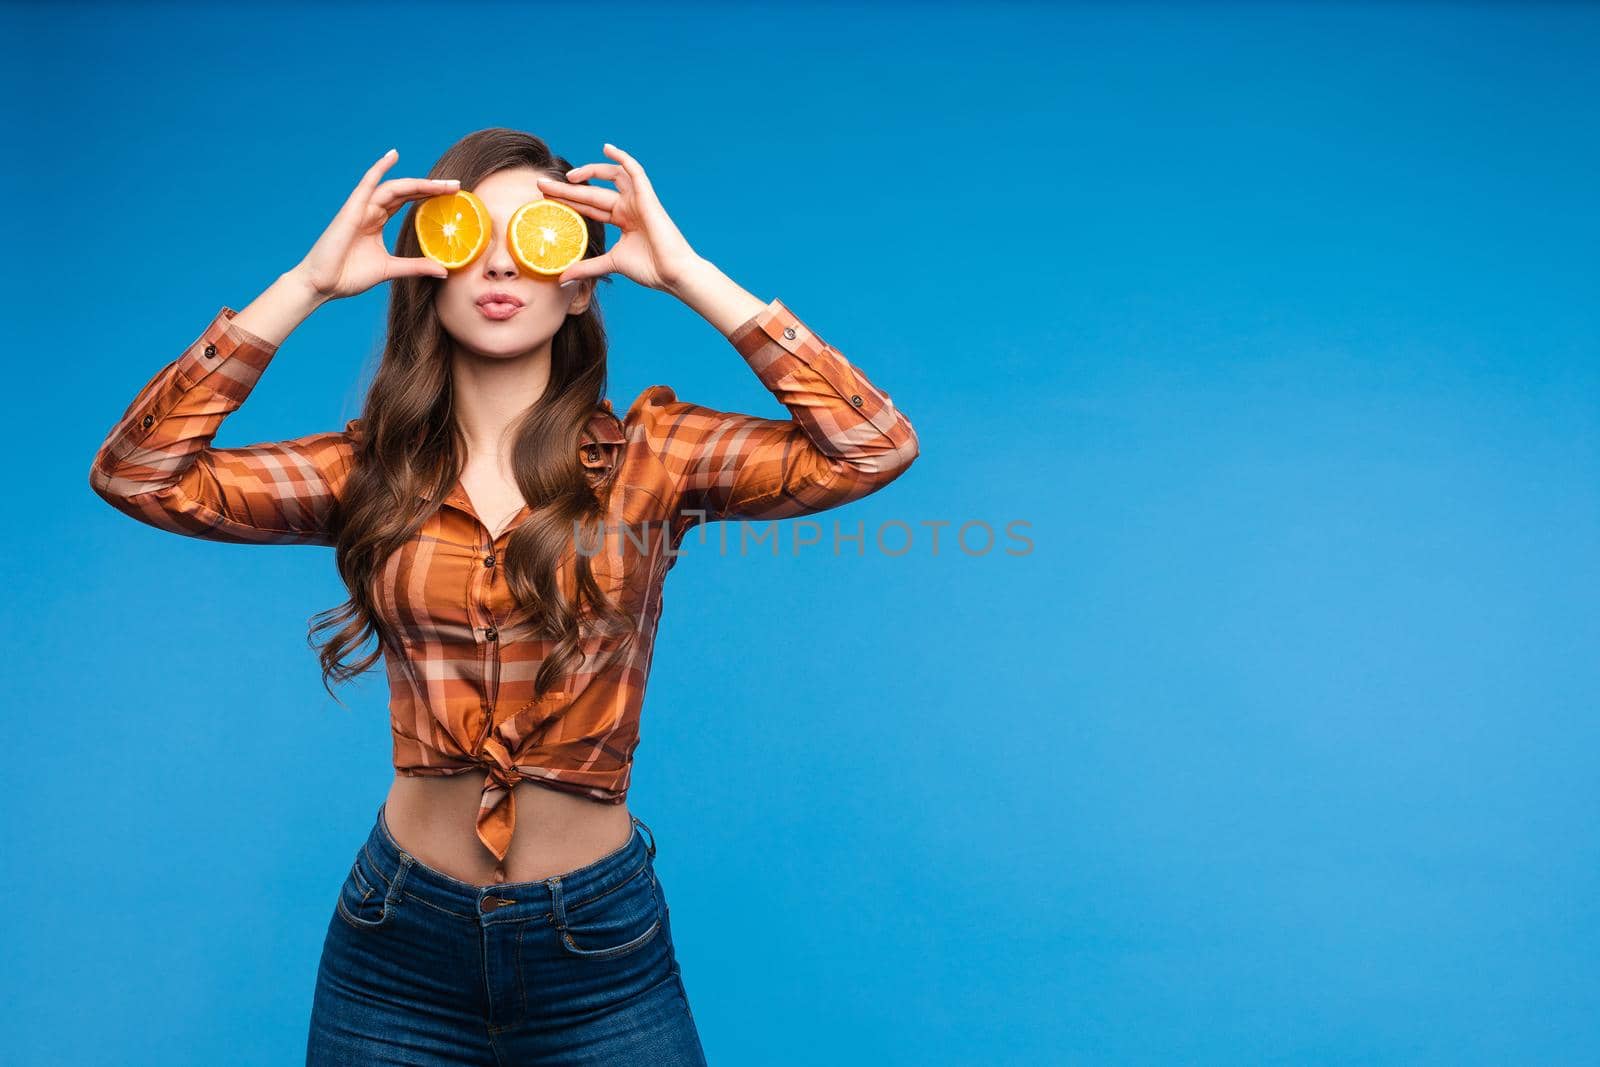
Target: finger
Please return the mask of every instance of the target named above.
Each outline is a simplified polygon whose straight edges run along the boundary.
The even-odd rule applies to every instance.
[[[602,148],[620,160],[624,172],[628,175],[639,185],[645,187],[649,187],[649,181],[641,164],[632,156],[615,145],[607,143]]]
[[[572,208],[579,215],[605,223],[617,225],[614,221],[612,212],[606,209],[593,207],[589,205],[578,203],[564,205]],[[559,202],[559,198],[550,198],[555,200]]]
[[[406,178],[387,181],[378,187],[372,196],[372,203],[389,213],[405,201],[445,194],[459,190],[459,179],[438,179]]]
[[[559,200],[569,206],[587,205],[609,214],[615,207],[621,195],[615,190],[595,186],[579,185],[557,181],[553,179],[542,178],[537,181],[541,191],[548,199]]]
[[[367,170],[341,209],[339,214],[352,222],[359,221],[382,175],[397,158],[397,151],[392,148]]]
[[[611,212],[602,208],[596,208],[589,205],[577,203],[563,205],[569,207],[581,216],[596,220],[603,223],[618,225],[614,220]],[[548,198],[555,202],[560,202],[558,198]]]
[[[559,285],[566,285],[571,282],[581,281],[590,278],[595,278],[614,272],[616,268],[611,253],[607,252],[599,256],[580,260],[564,271],[559,280]]]
[[[388,260],[389,277],[416,276],[430,277],[444,279],[449,277],[449,269],[426,256],[416,257],[400,257],[390,256]]]
[[[609,163],[588,163],[575,168],[566,174],[567,181],[581,182],[593,179],[610,181],[617,185],[619,191],[626,192],[631,188],[631,180],[619,164]]]
[[[614,144],[606,143],[603,148],[618,158],[629,183],[630,191],[640,205],[642,211],[652,208],[659,208],[659,201],[654,192],[653,187],[641,164],[632,156]]]

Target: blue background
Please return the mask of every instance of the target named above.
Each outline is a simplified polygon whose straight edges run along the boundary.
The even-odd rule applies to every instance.
[[[382,673],[329,700],[304,639],[309,616],[345,599],[328,549],[210,545],[134,525],[88,490],[92,453],[137,390],[226,304],[240,309],[307,250],[372,160],[397,146],[393,177],[421,174],[452,140],[487,125],[524,127],[582,164],[610,140],[636,155],[694,247],[763,300],[778,297],[890,393],[918,428],[923,455],[899,482],[822,519],[917,527],[903,556],[689,552],[671,574],[629,806],[656,829],[683,973],[712,1063],[1579,1063],[1600,1059],[1596,601],[1600,484],[1600,216],[1600,9],[1534,5],[818,8],[419,7],[7,8],[2,24],[18,55],[5,72],[14,489],[1,553],[8,573],[5,1057],[13,1063],[299,1063],[321,940],[337,889],[391,779]],[[215,443],[228,447],[339,427],[359,410],[388,298],[383,288],[324,308],[296,332]],[[777,417],[784,412],[713,329],[672,298],[621,279],[604,290],[615,403],[658,381],[703,404]],[[954,527],[1026,520],[1030,554],[959,551]]]

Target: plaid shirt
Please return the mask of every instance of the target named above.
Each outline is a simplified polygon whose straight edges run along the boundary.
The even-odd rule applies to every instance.
[[[414,535],[378,569],[374,608],[400,637],[403,649],[385,648],[395,769],[402,775],[485,774],[476,833],[498,862],[506,856],[515,823],[514,784],[521,779],[615,804],[626,797],[664,583],[685,533],[701,522],[736,519],[766,520],[808,515],[861,498],[895,479],[918,456],[917,434],[889,397],[775,299],[727,337],[793,420],[727,413],[678,399],[665,384],[646,387],[620,419],[607,399],[598,406],[577,443],[578,458],[595,481],[617,467],[602,538],[579,544],[601,588],[630,614],[638,631],[631,650],[607,667],[603,662],[616,640],[584,634],[581,659],[544,697],[533,698],[533,679],[553,642],[524,633],[499,560],[512,529],[532,513],[526,504],[495,538],[479,519],[459,480]],[[89,473],[92,489],[116,508],[148,526],[205,540],[255,544],[335,544],[329,515],[362,442],[359,418],[341,430],[223,450],[210,444],[224,418],[242,404],[278,348],[230,322],[236,312],[225,305],[187,349],[146,384],[100,446]],[[570,566],[557,576],[565,596],[574,595]]]

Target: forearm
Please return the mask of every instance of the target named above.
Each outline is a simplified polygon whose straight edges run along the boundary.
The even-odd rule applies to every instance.
[[[726,337],[764,308],[767,303],[741,287],[708,260],[697,257],[690,266],[676,273],[666,287],[666,291],[694,310]]]
[[[294,268],[280,276],[257,297],[233,316],[232,323],[244,331],[277,347],[324,301],[316,296]]]

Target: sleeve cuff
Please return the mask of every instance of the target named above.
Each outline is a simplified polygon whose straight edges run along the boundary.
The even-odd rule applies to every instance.
[[[769,390],[776,394],[798,369],[805,368],[820,376],[840,399],[881,432],[887,433],[898,416],[877,389],[869,384],[841,354],[801,321],[781,300],[775,299],[727,336]]]
[[[225,304],[179,358],[176,372],[179,383],[185,390],[201,383],[215,393],[242,402],[259,379],[279,347],[231,322],[237,312]]]

